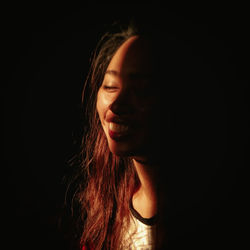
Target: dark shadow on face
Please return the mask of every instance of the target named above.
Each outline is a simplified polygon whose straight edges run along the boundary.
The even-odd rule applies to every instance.
[[[103,83],[98,93],[97,108],[101,121],[109,143],[110,148],[115,154],[131,156],[139,155],[152,154],[152,151],[156,146],[159,136],[157,133],[157,124],[159,124],[159,102],[158,93],[159,89],[155,87],[157,83],[154,80],[155,77],[154,62],[150,45],[148,41],[140,37],[131,37],[119,48],[113,57],[107,69]]]
[[[199,56],[195,55],[192,44],[166,37],[148,37],[140,36],[130,38],[118,49],[107,68],[104,80],[98,94],[97,108],[103,128],[108,140],[111,151],[117,155],[130,156],[145,154],[161,158],[162,162],[171,157],[173,162],[177,159],[181,162],[177,165],[191,164],[195,159],[197,166],[199,160],[206,158],[209,151],[214,151],[214,139],[220,132],[216,122],[220,123],[219,113],[221,109],[218,93],[211,73]],[[123,125],[126,127],[112,127],[117,133],[109,134],[111,122]],[[124,130],[126,136],[118,132]],[[129,132],[125,131],[128,127]]]

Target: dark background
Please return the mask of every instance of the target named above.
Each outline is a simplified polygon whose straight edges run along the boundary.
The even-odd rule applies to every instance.
[[[233,236],[235,246],[246,238],[245,224],[246,220],[246,199],[248,201],[246,168],[249,156],[246,148],[248,137],[248,102],[249,42],[249,17],[245,6],[236,5],[219,6],[211,5],[174,7],[146,5],[88,5],[84,6],[23,4],[3,7],[2,51],[4,66],[3,76],[6,76],[2,82],[3,89],[2,94],[4,101],[4,153],[5,159],[2,165],[3,207],[7,210],[3,214],[7,244],[5,249],[69,249],[69,243],[60,222],[66,187],[63,181],[69,170],[68,160],[77,152],[80,141],[82,116],[81,111],[81,90],[90,65],[90,56],[101,35],[114,20],[126,18],[136,13],[147,16],[149,21],[154,19],[155,13],[163,20],[172,20],[172,24],[181,23],[195,36],[206,38],[211,41],[213,50],[209,62],[215,71],[224,95],[225,139],[226,148],[223,152],[224,158],[216,174],[221,186],[219,197],[223,221],[232,221],[231,227],[234,233],[228,237],[228,245]],[[228,210],[224,215],[223,210]]]

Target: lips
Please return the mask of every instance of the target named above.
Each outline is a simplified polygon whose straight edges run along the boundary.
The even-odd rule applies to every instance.
[[[125,140],[132,132],[132,130],[130,126],[128,125],[122,124],[111,122],[108,125],[108,129],[110,138],[117,141]]]
[[[109,125],[109,130],[113,131],[114,132],[119,134],[123,134],[127,132],[129,128],[129,126],[122,124],[121,124],[110,122]]]

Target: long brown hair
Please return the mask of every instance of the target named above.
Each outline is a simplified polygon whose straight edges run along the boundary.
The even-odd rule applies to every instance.
[[[79,168],[77,175],[77,189],[74,193],[74,199],[79,207],[80,245],[93,245],[95,249],[119,249],[122,236],[122,230],[129,225],[129,203],[138,184],[138,178],[131,159],[115,156],[110,151],[96,109],[96,102],[98,90],[102,83],[105,72],[111,59],[121,44],[134,35],[147,36],[150,40],[153,36],[152,46],[156,61],[157,74],[154,80],[154,88],[159,87],[158,91],[161,109],[159,111],[160,117],[164,117],[158,124],[159,130],[166,131],[166,135],[162,135],[163,146],[159,145],[156,150],[159,150],[162,157],[161,162],[164,166],[164,174],[159,176],[159,183],[166,186],[159,187],[164,191],[164,199],[160,199],[157,227],[157,246],[166,245],[166,233],[169,240],[177,237],[182,227],[176,223],[176,215],[178,206],[182,206],[181,202],[176,201],[175,197],[181,200],[184,194],[197,189],[195,184],[189,185],[195,180],[194,170],[200,170],[200,163],[204,154],[199,140],[196,139],[192,133],[197,127],[192,128],[190,124],[188,134],[193,135],[181,138],[186,133],[175,128],[178,121],[174,115],[186,106],[192,108],[198,112],[208,114],[211,107],[210,96],[214,96],[213,79],[209,67],[201,63],[199,55],[199,46],[194,43],[192,39],[188,40],[185,35],[176,35],[170,31],[163,25],[152,31],[150,27],[146,30],[138,25],[130,25],[124,29],[105,34],[101,39],[93,55],[90,70],[84,86],[82,103],[86,114],[84,135],[81,145]],[[191,113],[185,107],[183,120],[179,119],[179,123],[191,119],[187,116]],[[196,89],[203,91],[202,98],[197,98],[195,94]],[[185,169],[187,162],[192,162],[193,166]],[[196,149],[195,157],[197,163],[193,163],[194,148]],[[195,100],[200,102],[200,108],[196,104]],[[170,109],[170,117],[166,116]],[[196,114],[193,111],[193,119]]]
[[[155,55],[163,57],[164,63],[157,68],[160,72],[164,71],[166,64],[162,48],[167,45],[163,39],[158,37],[153,41],[154,34],[161,34],[154,32],[150,26],[146,29],[139,23],[131,23],[124,29],[120,28],[120,30],[105,34],[100,40],[93,55],[89,73],[84,86],[82,97],[82,103],[86,112],[85,131],[81,145],[80,160],[78,176],[79,181],[75,198],[80,208],[80,238],[80,245],[93,245],[95,249],[119,249],[122,237],[122,230],[126,230],[129,225],[130,220],[129,218],[130,214],[129,205],[133,194],[139,183],[138,177],[133,165],[131,157],[120,157],[115,155],[110,152],[105,135],[98,116],[96,108],[96,102],[98,90],[102,83],[104,75],[110,61],[117,50],[128,38],[135,35],[139,35],[151,40]],[[157,230],[157,244],[161,244],[164,233],[162,229],[164,226],[164,220],[158,219]],[[161,41],[164,46],[154,46],[154,41]],[[162,121],[161,126],[165,126],[164,121]],[[159,180],[160,182],[165,183],[166,181]],[[165,88],[169,86],[162,84]],[[163,149],[166,150],[166,144]],[[162,54],[160,56],[159,50]]]
[[[87,120],[87,131],[83,137],[81,149],[81,173],[83,176],[82,180],[84,180],[79,187],[76,197],[80,204],[81,222],[83,224],[82,231],[80,238],[80,245],[92,244],[97,249],[118,249],[121,238],[121,230],[129,221],[129,202],[137,183],[136,173],[132,164],[131,159],[119,157],[112,154],[109,149],[105,135],[100,123],[96,109],[96,99],[98,90],[102,82],[105,71],[112,57],[121,44],[130,37],[136,34],[136,29],[131,26],[130,27],[114,34],[110,33],[105,34],[99,43],[93,56],[91,67],[83,91],[83,104],[86,108]]]

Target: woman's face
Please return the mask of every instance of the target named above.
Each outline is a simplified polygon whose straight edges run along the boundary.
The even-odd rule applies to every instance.
[[[153,75],[153,69],[152,58],[150,55],[147,42],[140,37],[134,36],[124,42],[115,53],[108,66],[101,86],[98,92],[97,99],[97,109],[101,123],[107,139],[109,147],[112,153],[121,156],[142,156],[147,153],[150,149],[154,147],[154,138],[157,134],[155,129],[157,121],[155,115],[155,111],[156,98],[154,93],[156,90],[152,83]]]

